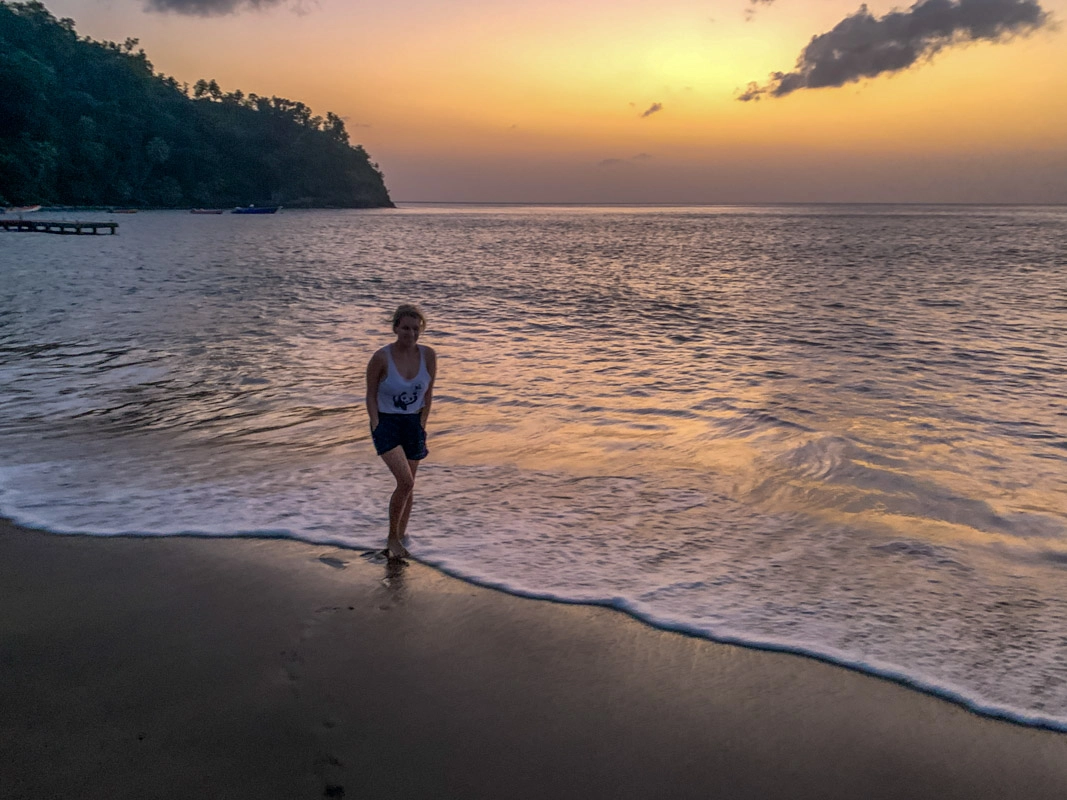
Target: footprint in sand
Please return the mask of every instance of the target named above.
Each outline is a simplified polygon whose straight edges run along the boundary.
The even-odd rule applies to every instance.
[[[343,797],[345,792],[344,788],[338,780],[342,773],[343,762],[335,756],[328,754],[322,754],[315,759],[314,766],[315,773],[324,783],[323,797]]]
[[[331,556],[324,556],[319,557],[317,560],[326,565],[336,569],[345,569],[347,566],[347,561]]]
[[[296,650],[285,650],[280,653],[283,660],[283,670],[288,681],[295,691],[294,684],[302,678],[304,659]]]

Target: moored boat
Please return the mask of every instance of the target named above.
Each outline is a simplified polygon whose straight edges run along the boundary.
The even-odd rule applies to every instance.
[[[204,215],[220,215],[224,213],[224,209],[214,209],[194,208],[189,211],[193,214]]]
[[[26,206],[12,206],[5,209],[0,209],[0,213],[13,213],[17,214],[34,212],[41,209],[41,205],[30,205]]]
[[[237,207],[233,209],[232,213],[237,214],[273,214],[280,210],[280,206],[259,206],[251,205],[244,207]]]

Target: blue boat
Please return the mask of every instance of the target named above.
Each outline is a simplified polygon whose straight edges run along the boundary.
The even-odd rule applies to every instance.
[[[259,206],[251,205],[246,207],[237,207],[233,209],[232,213],[237,214],[275,214],[280,208],[280,206]]]

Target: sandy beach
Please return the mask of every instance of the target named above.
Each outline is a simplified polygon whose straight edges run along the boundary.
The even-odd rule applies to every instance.
[[[0,532],[0,796],[15,798],[572,798],[1061,798],[1067,794],[1067,736],[992,720],[905,687],[805,658],[743,649],[659,631],[612,610],[528,600],[465,584],[416,563],[396,570],[350,551],[283,540],[94,538],[50,535],[3,523]]]

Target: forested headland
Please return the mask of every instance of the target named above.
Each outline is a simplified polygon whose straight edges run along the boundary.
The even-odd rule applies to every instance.
[[[0,2],[0,205],[51,205],[173,207],[224,207],[254,203],[303,207],[392,207],[381,171],[360,145],[352,145],[342,119],[333,113],[317,117],[305,104],[283,98],[222,91],[214,80],[198,80],[192,87],[156,72],[135,38],[120,44],[77,36],[73,19],[57,19],[39,2]]]

